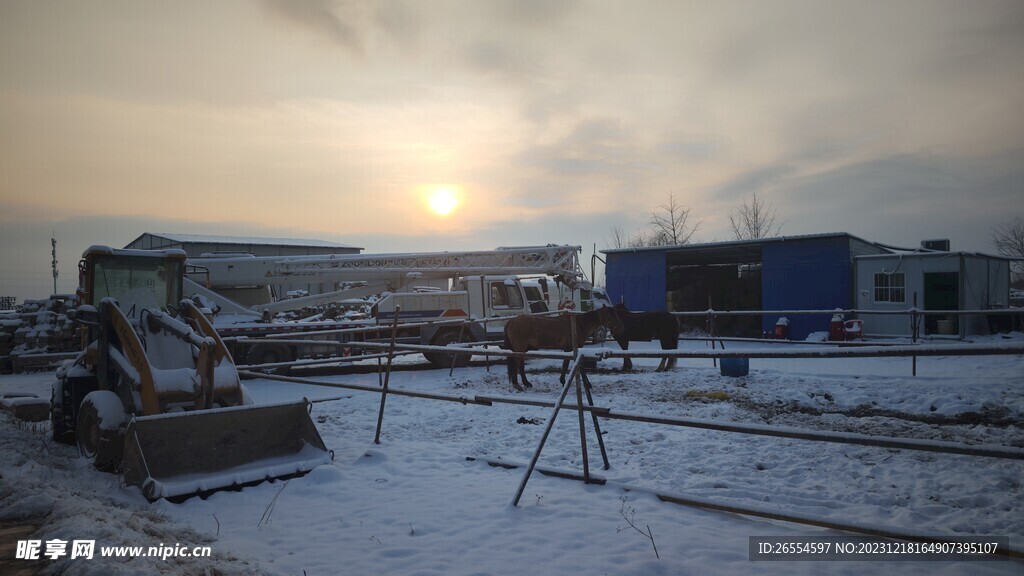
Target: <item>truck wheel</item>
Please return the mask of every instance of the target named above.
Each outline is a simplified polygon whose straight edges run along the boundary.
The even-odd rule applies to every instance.
[[[254,365],[284,362],[288,362],[293,360],[293,356],[290,349],[286,346],[279,344],[255,344],[250,347],[246,354],[246,363],[250,365]]]
[[[455,366],[460,367],[468,366],[472,354],[466,354],[426,353],[425,356],[434,366],[441,368],[450,368],[452,365],[452,358],[455,357]],[[431,342],[431,345],[438,346],[446,346],[460,342],[459,337],[459,331],[455,330],[446,330],[438,333]],[[473,342],[470,335],[463,333],[461,341],[463,343]]]
[[[294,357],[291,350],[287,346],[279,344],[254,344],[248,350],[245,357],[246,363],[251,366],[255,366],[258,370],[258,365],[293,361]],[[265,372],[276,374],[286,374],[290,371],[290,367],[269,368]]]
[[[93,460],[95,467],[102,471],[115,471],[121,463],[124,437],[122,427],[127,418],[121,400],[113,391],[100,390],[89,393],[83,401],[80,407],[77,421],[76,434],[79,450],[82,456]]]

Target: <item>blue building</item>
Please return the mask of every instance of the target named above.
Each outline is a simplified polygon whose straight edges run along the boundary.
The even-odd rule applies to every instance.
[[[823,234],[659,247],[605,250],[607,290],[613,302],[623,301],[633,310],[703,311],[712,308],[717,310],[824,310],[852,308],[855,301],[855,285],[854,260],[857,256],[890,253],[888,249],[846,233]],[[720,333],[751,336],[773,330],[778,317],[763,316],[721,317],[717,324]],[[811,332],[828,330],[831,315],[789,315],[790,338],[803,339]]]

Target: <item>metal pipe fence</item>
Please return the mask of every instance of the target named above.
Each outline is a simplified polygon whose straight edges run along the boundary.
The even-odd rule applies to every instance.
[[[384,400],[388,394],[469,404],[491,406],[497,403],[553,408],[544,432],[521,480],[512,504],[517,504],[537,463],[560,409],[576,410],[579,414],[581,447],[586,455],[586,432],[583,422],[583,412],[590,411],[594,420],[594,431],[601,439],[596,417],[743,434],[784,438],[792,440],[816,441],[943,453],[968,456],[1024,460],[1024,449],[1008,446],[974,445],[943,441],[890,437],[739,423],[624,412],[594,405],[583,363],[583,358],[656,357],[668,354],[677,357],[784,357],[809,358],[934,355],[1024,354],[1024,343],[993,346],[908,346],[806,350],[744,351],[726,350],[700,351],[622,352],[605,349],[578,350],[574,353],[542,352],[516,353],[504,350],[490,350],[491,355],[539,358],[572,358],[575,362],[557,401],[482,395],[460,396],[388,388],[387,383],[378,387],[242,372],[246,375],[290,382],[379,393],[381,398],[375,442],[379,443],[384,414]],[[904,530],[882,529],[772,511],[768,513],[756,507],[729,505],[677,495],[657,495],[664,501],[847,531],[910,540],[920,540],[921,536]],[[398,350],[451,352],[451,347],[411,345],[396,343],[393,335],[390,343],[361,343],[370,348],[387,348],[389,373],[391,360]],[[591,476],[584,457],[583,481],[603,483],[603,479]],[[576,404],[566,403],[566,396],[574,381],[577,387]],[[581,387],[586,384],[588,405],[582,402]],[[1002,554],[1021,557],[1022,551],[1011,549]],[[606,470],[609,465],[602,441],[600,442]]]

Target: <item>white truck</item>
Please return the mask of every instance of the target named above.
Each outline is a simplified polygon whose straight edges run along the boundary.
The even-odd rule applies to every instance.
[[[464,326],[457,325],[401,328],[400,335],[426,344],[445,345],[458,341],[479,341],[499,339],[505,322],[497,319],[531,312],[531,303],[519,275],[544,276],[543,284],[551,286],[545,298],[553,294],[580,307],[591,291],[578,266],[579,246],[550,245],[546,246],[503,248],[487,251],[364,255],[338,255],[287,257],[218,257],[189,259],[189,278],[185,290],[191,296],[200,295],[221,307],[221,313],[242,323],[218,322],[218,329],[224,337],[243,337],[231,352],[249,364],[276,362],[336,354],[337,346],[311,344],[309,339],[297,344],[260,344],[256,338],[290,332],[392,324],[396,306],[400,306],[399,321],[404,324],[440,320],[477,320]],[[273,313],[383,293],[373,307],[371,320],[297,325],[265,322]],[[274,299],[274,292],[300,283],[326,285],[329,289],[343,284],[345,288],[297,298]],[[334,335],[316,335],[309,338],[350,341],[354,335],[345,333]],[[426,357],[436,364],[449,366],[451,355],[433,354]]]

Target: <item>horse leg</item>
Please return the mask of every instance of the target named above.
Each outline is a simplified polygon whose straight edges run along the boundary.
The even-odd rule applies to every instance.
[[[569,360],[564,358],[562,369],[560,375],[560,383],[564,385],[565,384],[566,374],[568,370]]]
[[[669,345],[662,347],[667,350],[678,350],[679,344],[678,333],[673,333],[667,344]],[[675,369],[678,358],[674,356],[666,357],[666,371]]]
[[[525,359],[520,360],[520,373],[522,380],[523,386],[526,388],[532,388],[532,385],[527,379],[525,371]]]
[[[660,340],[662,350],[678,349],[678,334],[667,334],[663,331]],[[672,368],[674,368],[675,361],[674,357],[665,356],[661,358],[657,372],[667,371]]]
[[[622,371],[633,371],[633,366],[631,358],[627,357],[623,357],[623,364]],[[628,341],[626,344],[620,348],[624,351],[628,351]]]
[[[518,364],[520,359],[514,356],[508,356],[506,359],[506,363],[509,382],[515,390],[522,390],[518,382],[517,376]]]

